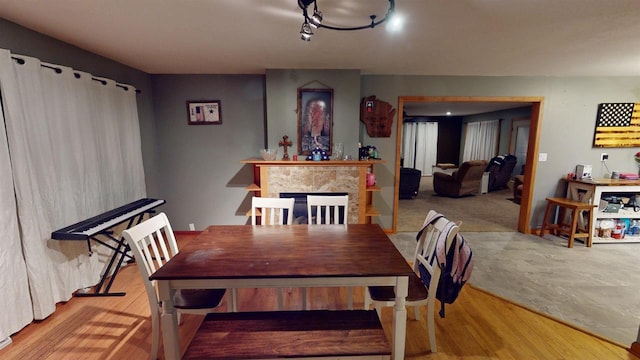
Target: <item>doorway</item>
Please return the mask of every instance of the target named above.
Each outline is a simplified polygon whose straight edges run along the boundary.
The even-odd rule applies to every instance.
[[[402,129],[405,104],[420,103],[431,103],[435,104],[446,103],[459,103],[463,104],[486,103],[494,104],[505,103],[527,103],[531,106],[531,110],[524,165],[525,182],[523,190],[518,222],[517,231],[527,234],[531,233],[530,225],[531,207],[531,194],[535,177],[535,171],[537,164],[537,159],[535,155],[538,151],[539,132],[541,120],[541,110],[544,97],[443,97],[421,96],[400,96],[398,99],[398,118],[396,134],[396,166],[395,173],[400,174],[400,147],[402,144]],[[399,177],[396,175],[395,185],[394,204],[393,233],[397,232],[399,193]]]

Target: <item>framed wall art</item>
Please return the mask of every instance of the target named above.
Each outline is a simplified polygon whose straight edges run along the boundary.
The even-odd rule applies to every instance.
[[[187,101],[188,119],[188,125],[218,125],[222,123],[220,100],[209,100],[207,101]]]
[[[593,147],[610,147],[619,148],[640,146],[640,103],[602,103],[598,105],[595,131],[594,132],[594,138]]]
[[[325,151],[330,155],[333,145],[332,141],[333,129],[333,89],[318,89],[298,88],[298,154],[304,155],[308,155],[316,148],[320,148]]]

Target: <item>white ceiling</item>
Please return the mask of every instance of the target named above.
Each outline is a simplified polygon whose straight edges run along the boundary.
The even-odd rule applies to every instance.
[[[299,33],[303,18],[296,0],[0,0],[0,17],[124,64],[151,74],[263,74],[266,69],[359,69],[362,74],[500,76],[640,76],[640,3],[635,0],[396,0],[395,12],[406,20],[403,32],[389,33],[384,26],[349,33],[317,28],[311,42],[302,42]],[[389,0],[317,0],[326,24],[353,25],[368,24],[370,14],[384,15]],[[449,110],[455,115],[466,115],[522,106],[527,104],[477,103],[422,103],[404,104],[408,115],[442,115]]]
[[[455,75],[612,76],[640,76],[640,3],[635,0],[396,0],[396,14],[404,16],[406,22],[403,33],[387,33],[384,26],[352,32],[340,32],[324,29],[316,29],[312,42],[300,41],[301,11],[294,0],[0,0],[0,17],[148,73],[197,74],[262,74],[268,69],[359,69],[364,74]],[[370,13],[383,14],[388,0],[318,0],[318,6],[324,13],[325,22],[360,24],[368,23]]]

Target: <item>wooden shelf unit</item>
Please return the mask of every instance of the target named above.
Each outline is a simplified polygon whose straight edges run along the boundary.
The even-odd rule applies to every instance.
[[[567,197],[574,200],[586,201],[592,204],[599,205],[602,198],[608,194],[625,194],[631,197],[636,194],[640,194],[640,180],[595,179],[592,180],[569,180],[568,183]],[[622,209],[616,213],[607,213],[595,208],[590,224],[592,228],[592,243],[640,243],[640,236],[625,235],[622,239],[595,236],[599,233],[596,228],[598,219],[625,219],[640,220],[640,212],[636,212],[632,210]]]
[[[374,165],[386,163],[384,160],[372,160],[362,161],[354,160],[342,161],[338,160],[320,161],[311,161],[301,160],[297,161],[287,160],[281,160],[267,161],[259,159],[248,159],[241,162],[253,166],[253,181],[250,185],[246,187],[246,190],[254,193],[254,196],[269,196],[270,192],[275,186],[269,182],[269,169],[282,167],[293,168],[299,172],[303,169],[323,171],[327,171],[333,167],[338,168],[345,168],[351,170],[357,170],[357,176],[354,177],[354,182],[358,185],[348,191],[351,195],[357,194],[358,205],[357,214],[357,223],[371,223],[371,218],[375,216],[380,216],[380,213],[373,204],[373,193],[382,191],[379,185],[366,186],[366,176],[368,172],[374,172]],[[325,190],[318,190],[319,184],[305,184],[301,185],[300,182],[310,179],[317,182],[317,177],[311,176],[292,176],[290,180],[291,182],[291,190],[286,189],[287,192],[293,192],[302,187],[312,190],[302,192],[322,192]],[[339,189],[338,181],[334,181],[337,183],[327,187],[335,189],[330,191],[342,192],[346,190]],[[331,184],[320,184],[324,187]],[[250,217],[250,208],[248,214]]]

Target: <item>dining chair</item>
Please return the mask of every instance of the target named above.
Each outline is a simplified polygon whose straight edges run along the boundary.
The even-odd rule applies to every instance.
[[[252,199],[252,208],[251,225],[257,225],[257,217],[260,217],[260,225],[291,225],[293,222],[293,212],[295,200],[294,198],[281,198],[259,197],[254,196]],[[283,293],[281,288],[278,288],[277,293],[278,309],[283,310]],[[232,289],[232,299],[237,302],[237,289]],[[303,304],[306,304],[306,294],[303,290]],[[237,310],[237,304],[234,303],[233,307]],[[292,289],[288,289],[288,292],[291,293]],[[285,216],[285,210],[287,211]]]
[[[432,353],[437,352],[435,333],[435,322],[434,318],[436,294],[440,277],[441,270],[436,259],[436,245],[440,236],[446,236],[445,254],[459,230],[460,222],[453,222],[444,217],[435,218],[438,214],[434,211],[430,210],[425,220],[425,224],[431,219],[437,218],[432,222],[420,233],[415,250],[413,261],[413,275],[409,277],[408,294],[405,305],[414,307],[414,315],[416,320],[420,320],[420,306],[427,305],[426,319],[430,346]],[[368,311],[372,302],[381,319],[383,307],[390,307],[395,305],[395,292],[393,286],[369,286],[365,292],[364,306]],[[419,268],[421,264],[430,275],[428,287],[420,276]]]
[[[143,280],[151,310],[152,330],[152,340],[151,359],[157,359],[160,331],[160,316],[162,312],[162,304],[158,298],[156,286],[154,281],[149,280],[150,276],[178,253],[178,246],[171,226],[165,213],[160,213],[124,231],[122,235],[133,252],[138,268]],[[225,289],[178,289],[175,294],[173,301],[179,317],[180,322],[180,313],[206,314],[212,312],[220,303],[225,293]]]
[[[340,195],[336,196],[330,195],[307,195],[307,216],[309,225],[318,224],[347,224],[348,208],[348,195]],[[340,216],[340,210],[342,210],[342,216]]]
[[[293,222],[293,211],[295,200],[294,198],[281,198],[259,197],[254,196],[252,199],[252,212],[251,221],[252,225],[257,225],[257,217],[260,217],[260,225],[282,225],[286,224],[291,225]],[[284,210],[287,210],[286,219],[285,223],[285,217]]]
[[[307,213],[308,225],[341,224],[346,226],[348,215],[348,203],[349,199],[348,195],[307,195]],[[348,309],[353,310],[353,296],[354,288],[349,286],[348,291]],[[303,295],[304,307],[306,310],[306,295],[308,291],[305,287]],[[342,212],[342,216],[340,216],[341,210]]]

